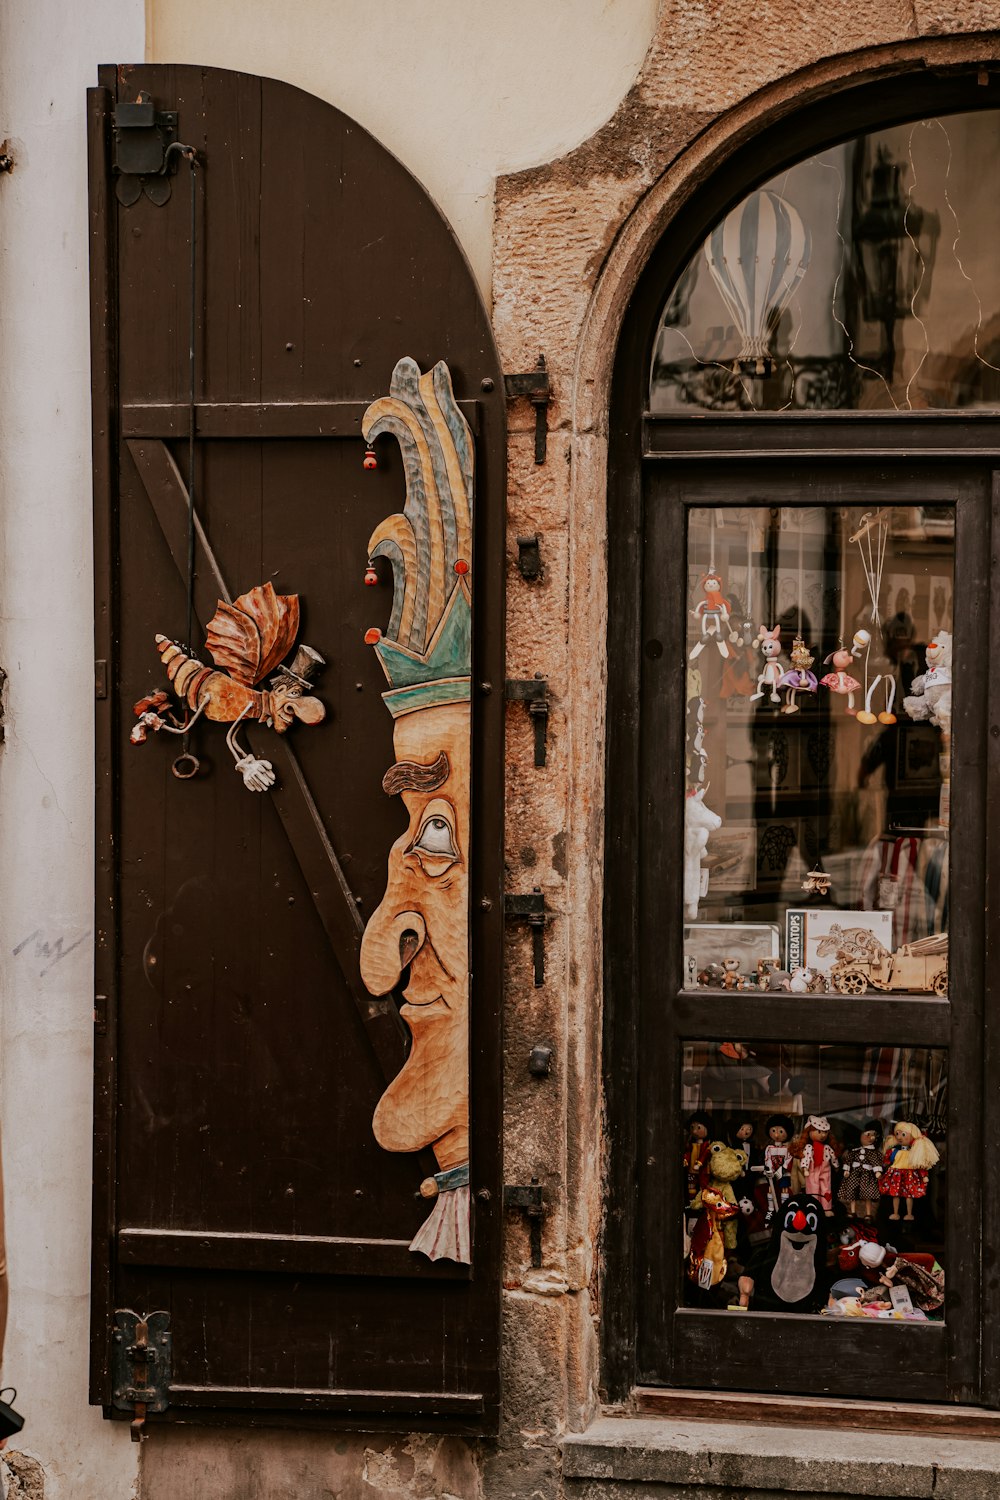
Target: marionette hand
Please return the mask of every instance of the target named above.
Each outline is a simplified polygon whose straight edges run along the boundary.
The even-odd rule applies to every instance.
[[[274,785],[276,779],[272,764],[268,761],[255,758],[252,754],[247,754],[236,762],[236,770],[241,773],[246,787],[250,790],[260,792],[268,790]]]
[[[743,1308],[749,1308],[751,1298],[754,1290],[755,1284],[754,1279],[745,1275],[738,1278],[738,1285],[740,1296],[740,1306]]]

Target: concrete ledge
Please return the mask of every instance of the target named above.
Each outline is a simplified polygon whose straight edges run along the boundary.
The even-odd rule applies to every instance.
[[[781,1494],[817,1497],[879,1497],[883,1500],[1000,1500],[1000,1443],[981,1439],[880,1433],[876,1427],[861,1432],[648,1418],[600,1418],[584,1432],[563,1439],[563,1470],[567,1496],[579,1500],[641,1500],[655,1496],[707,1500],[730,1493],[762,1500]]]

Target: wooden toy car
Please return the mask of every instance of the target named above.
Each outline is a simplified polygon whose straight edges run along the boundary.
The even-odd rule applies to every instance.
[[[831,985],[841,994],[862,995],[870,988],[886,992],[930,992],[943,997],[948,992],[948,938],[946,934],[936,934],[907,944],[892,954],[879,944],[865,956],[843,955],[830,972]]]

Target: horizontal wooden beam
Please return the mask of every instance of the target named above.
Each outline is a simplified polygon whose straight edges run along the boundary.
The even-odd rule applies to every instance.
[[[964,1406],[777,1395],[695,1389],[637,1387],[634,1392],[636,1414],[674,1419],[734,1423],[748,1422],[794,1428],[824,1427],[849,1428],[864,1431],[894,1431],[927,1435],[1000,1437],[1000,1412]]]
[[[360,440],[362,419],[370,401],[307,401],[303,402],[229,403],[201,402],[195,405],[195,437],[202,439],[351,438]],[[121,409],[122,439],[181,439],[189,435],[190,407],[187,403],[140,403],[123,405]],[[474,433],[478,428],[478,402],[460,401],[459,406]]]
[[[484,1397],[478,1393],[458,1394],[427,1392],[387,1392],[374,1390],[348,1389],[174,1385],[169,1386],[170,1406],[186,1406],[264,1410],[325,1411],[355,1411],[370,1414],[479,1414],[485,1410]]]
[[[386,1277],[429,1280],[469,1280],[470,1267],[450,1261],[433,1262],[410,1251],[408,1240],[400,1240],[222,1231],[202,1231],[125,1227],[117,1235],[120,1262],[128,1265],[214,1271],[273,1272],[307,1275]]]

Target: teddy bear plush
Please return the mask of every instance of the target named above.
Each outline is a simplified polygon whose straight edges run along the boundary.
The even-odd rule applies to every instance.
[[[912,684],[912,693],[904,699],[904,709],[911,720],[927,721],[946,730],[950,727],[952,683],[952,634],[942,629],[926,648],[927,672],[914,678]]]

